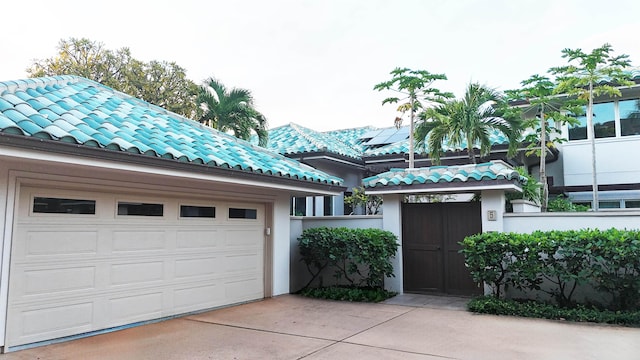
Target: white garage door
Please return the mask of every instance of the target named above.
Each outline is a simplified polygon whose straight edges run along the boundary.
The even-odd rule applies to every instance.
[[[176,198],[164,196],[139,196],[121,191],[109,193],[22,187],[12,240],[6,346],[10,347],[78,334],[225,305],[264,298],[264,206],[260,204],[234,203],[212,200]]]

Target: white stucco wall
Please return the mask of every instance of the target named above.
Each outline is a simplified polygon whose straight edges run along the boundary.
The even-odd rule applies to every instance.
[[[596,160],[598,184],[612,184],[635,183],[639,182],[640,176],[640,161],[636,161],[633,154],[640,154],[640,136],[629,136],[620,138],[596,139]],[[592,184],[591,146],[588,140],[572,141],[564,143],[561,148],[563,155],[564,185],[568,186],[581,185],[588,185]]]
[[[403,195],[399,194],[388,194],[383,195],[383,199],[385,210],[383,214],[383,229],[391,232],[397,236],[398,242],[397,254],[395,258],[392,259],[395,277],[387,277],[385,280],[385,289],[401,293],[403,292],[403,286],[402,239],[402,199]]]
[[[504,190],[483,190],[481,193],[481,206],[482,228],[483,232],[497,231],[498,232],[502,231],[504,226],[503,221],[503,216],[505,212],[505,197]],[[491,212],[496,216],[490,219],[489,216]]]
[[[506,214],[504,218],[504,232],[529,233],[538,230],[542,231],[559,230],[578,230],[587,228],[604,230],[609,228],[628,229],[640,229],[640,211],[602,211],[598,212],[570,213],[538,213]]]
[[[289,203],[290,197],[286,194],[280,194],[275,200],[273,204],[273,226],[271,235],[271,239],[273,248],[272,257],[273,260],[272,265],[273,270],[272,277],[272,294],[273,296],[289,293],[289,289],[290,265],[289,261],[290,255],[290,248]]]

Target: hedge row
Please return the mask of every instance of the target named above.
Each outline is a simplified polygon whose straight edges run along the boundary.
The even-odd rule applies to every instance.
[[[640,231],[610,229],[605,231],[588,229],[577,231],[561,231],[535,232],[531,234],[503,233],[486,233],[474,235],[464,239],[462,252],[474,281],[491,285],[495,297],[499,298],[506,288],[513,287],[532,295],[541,292],[548,294],[562,307],[574,307],[577,303],[575,299],[576,288],[588,284],[598,292],[582,300],[585,304],[594,305],[613,310],[640,309]]]
[[[397,238],[392,232],[376,229],[356,229],[319,227],[305,230],[298,239],[302,259],[312,277],[305,287],[306,288],[316,280],[325,269],[332,269],[336,286],[343,280],[354,286],[364,286],[372,288],[383,288],[384,277],[394,276],[393,267],[390,260],[397,253]],[[320,286],[333,284],[320,284]]]

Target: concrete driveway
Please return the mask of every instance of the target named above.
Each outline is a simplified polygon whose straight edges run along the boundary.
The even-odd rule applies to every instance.
[[[640,329],[472,314],[461,309],[461,303],[409,295],[391,300],[384,304],[369,304],[314,300],[291,295],[286,295],[266,300],[81,339],[1,355],[0,360],[33,359],[313,359],[595,359],[640,359]]]

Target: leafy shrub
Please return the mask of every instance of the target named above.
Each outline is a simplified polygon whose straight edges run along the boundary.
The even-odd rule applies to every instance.
[[[372,288],[382,288],[385,277],[393,277],[393,267],[389,260],[397,254],[397,237],[390,232],[378,229],[357,229],[320,227],[305,230],[298,240],[302,259],[312,277],[305,287],[306,288],[326,269],[333,268],[336,281],[343,279],[353,286],[359,287],[364,286]]]
[[[503,233],[486,233],[469,236],[463,240],[461,250],[474,281],[487,283],[492,286],[494,297],[499,298],[508,287],[514,287],[527,293],[543,292],[551,296],[559,306],[570,308],[576,306],[574,295],[577,288],[587,284],[593,285],[602,294],[601,298],[610,299],[608,308],[615,310],[636,309],[640,308],[640,231],[610,229],[605,231],[587,229],[579,231],[559,231],[535,232],[531,234]],[[593,304],[599,302],[600,298],[587,298],[584,302]],[[541,286],[545,282],[552,286]]]
[[[396,295],[397,293],[378,288],[350,287],[342,287],[332,286],[334,287],[307,288],[300,291],[299,294],[304,296],[309,297],[333,300],[360,302],[378,302],[383,301]]]
[[[588,206],[575,204],[570,201],[566,196],[560,195],[553,199],[548,202],[547,209],[548,212],[585,212],[590,209]]]
[[[551,304],[532,301],[521,301],[502,299],[498,299],[494,297],[480,297],[471,300],[467,305],[469,310],[473,312],[498,315],[504,315],[574,321],[583,322],[592,322],[634,326],[640,326],[640,311],[618,311],[604,310],[593,307],[583,306],[579,305],[573,308],[564,308]]]

